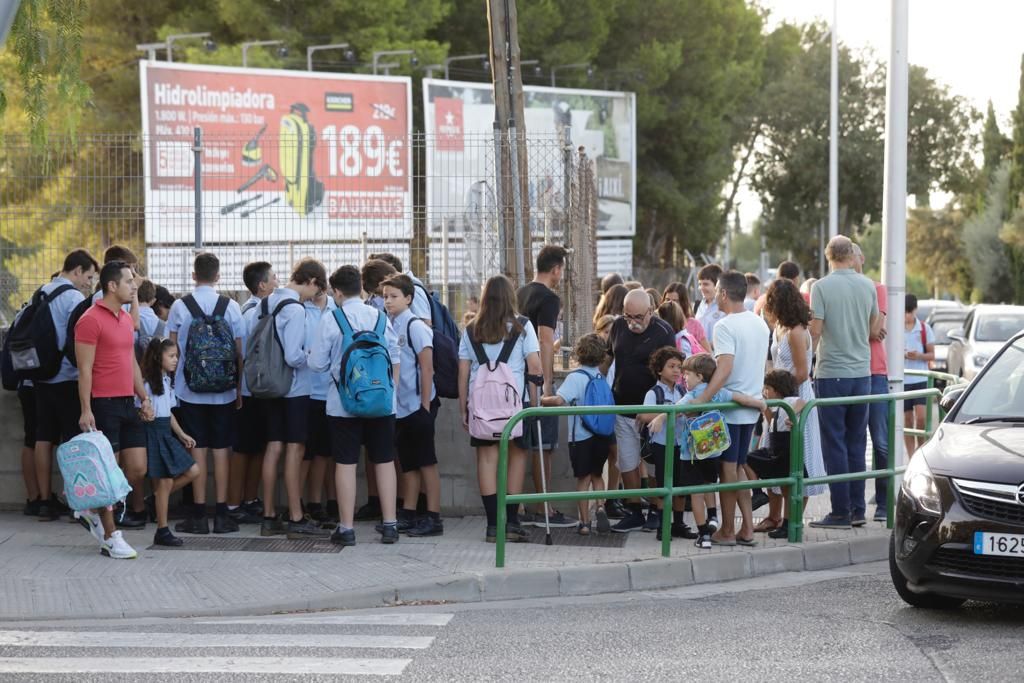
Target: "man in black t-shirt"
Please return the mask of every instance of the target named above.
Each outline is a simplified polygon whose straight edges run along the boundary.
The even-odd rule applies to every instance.
[[[562,301],[555,290],[560,285],[567,252],[562,246],[546,245],[537,255],[535,279],[517,291],[517,307],[519,312],[529,318],[538,337],[543,374],[543,396],[554,396],[553,377],[553,368],[555,336]],[[537,441],[537,425],[535,419],[529,419],[524,422],[524,435],[516,440],[519,447],[530,452],[533,460],[533,477],[535,489],[541,491],[541,464]],[[544,452],[543,464],[545,475],[550,482],[552,451],[557,448],[558,436],[558,418],[553,416],[540,419],[542,441],[540,447]],[[574,527],[577,521],[557,511],[553,511],[549,516],[549,525],[560,527]],[[537,506],[536,511],[520,517],[520,523],[541,526],[545,524],[543,506]]]
[[[646,394],[658,381],[649,368],[649,358],[654,351],[665,346],[675,347],[675,332],[665,321],[653,315],[650,298],[642,288],[628,292],[624,301],[623,315],[613,323],[609,337],[610,349],[615,362],[615,377],[612,389],[616,405],[642,405]],[[640,488],[640,448],[641,442],[634,415],[616,415],[615,430],[619,466],[625,489]],[[627,505],[629,514],[612,527],[613,531],[627,532],[643,528],[645,519],[638,499],[630,499]]]

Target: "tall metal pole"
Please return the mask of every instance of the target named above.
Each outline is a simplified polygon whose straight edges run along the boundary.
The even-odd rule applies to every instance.
[[[884,172],[882,277],[888,292],[885,348],[887,354],[890,390],[900,391],[904,369],[904,301],[905,293],[907,149],[908,109],[908,0],[891,0],[891,42],[889,63],[887,73]],[[903,410],[896,410],[895,434],[889,442],[896,445],[896,453],[890,453],[890,462],[898,466],[903,464]]]
[[[838,113],[839,105],[837,16],[838,0],[833,0],[833,12],[831,32],[830,103],[829,165],[829,230],[828,234],[830,239],[838,234]]]
[[[194,249],[197,253],[203,249],[202,213],[202,129],[195,126],[192,150],[194,155]]]

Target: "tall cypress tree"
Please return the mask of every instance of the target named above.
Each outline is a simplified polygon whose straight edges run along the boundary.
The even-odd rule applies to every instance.
[[[1021,72],[1017,107],[1013,113],[1013,125],[1011,159],[1011,167],[1010,190],[1006,215],[1010,215],[1019,207],[1020,195],[1024,188],[1024,55],[1022,55],[1021,66]]]

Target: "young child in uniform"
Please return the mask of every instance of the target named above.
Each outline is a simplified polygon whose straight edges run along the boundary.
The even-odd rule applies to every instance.
[[[151,397],[155,417],[152,421],[144,422],[147,443],[148,475],[153,481],[157,527],[154,538],[154,545],[173,547],[181,546],[184,542],[172,533],[167,522],[169,495],[192,482],[200,471],[186,449],[195,447],[195,440],[183,431],[171,412],[177,403],[172,380],[177,368],[179,357],[177,345],[169,339],[153,338],[146,348],[141,369],[147,394]]]

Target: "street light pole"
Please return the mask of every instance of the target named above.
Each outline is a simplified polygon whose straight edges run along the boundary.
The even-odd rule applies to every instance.
[[[282,45],[284,41],[282,40],[266,40],[262,41],[258,41],[246,42],[241,44],[242,54],[242,66],[247,68],[247,53],[250,47],[259,46],[263,46]]]
[[[573,64],[554,66],[551,71],[551,87],[557,87],[556,80],[556,75],[558,71],[563,71],[573,69],[586,69],[588,77],[594,71],[589,63],[577,63]]]
[[[306,50],[307,64],[307,71],[312,71],[312,57],[315,52],[332,49],[345,49],[344,57],[348,61],[354,60],[354,53],[349,49],[350,44],[346,42],[340,43],[308,46]]]
[[[837,18],[838,0],[833,0],[833,12],[831,32],[830,95],[829,171],[829,235],[830,239],[838,234],[838,116],[839,99],[838,76],[838,51]]]
[[[171,35],[166,38],[166,42],[167,62],[173,62],[173,43],[178,40],[193,38],[207,38],[212,34],[209,32],[201,32],[197,33],[192,33]]]
[[[156,42],[152,43],[136,44],[136,50],[147,52],[147,59],[151,61],[156,61],[156,51],[160,49],[166,49],[166,42]]]
[[[444,65],[445,79],[449,81],[449,72],[450,64],[459,61],[486,60],[490,57],[488,54],[475,54],[469,55],[444,58]]]
[[[379,63],[380,58],[386,56],[411,55],[410,61],[414,67],[419,63],[415,55],[415,51],[410,49],[402,50],[380,51],[372,53],[372,58],[373,74],[377,76],[378,68],[385,68],[385,65]],[[397,64],[389,64],[387,68],[393,66],[397,66]]]
[[[904,366],[904,302],[906,283],[905,259],[906,255],[906,210],[908,99],[908,0],[891,0],[891,41],[889,63],[887,71],[884,169],[882,277],[887,289],[886,348],[890,388],[901,388]],[[903,410],[896,409],[895,435],[890,435],[890,443],[894,443],[896,452],[889,454],[889,465],[899,466],[903,464],[901,447],[903,443]],[[890,489],[889,496],[896,492]]]

